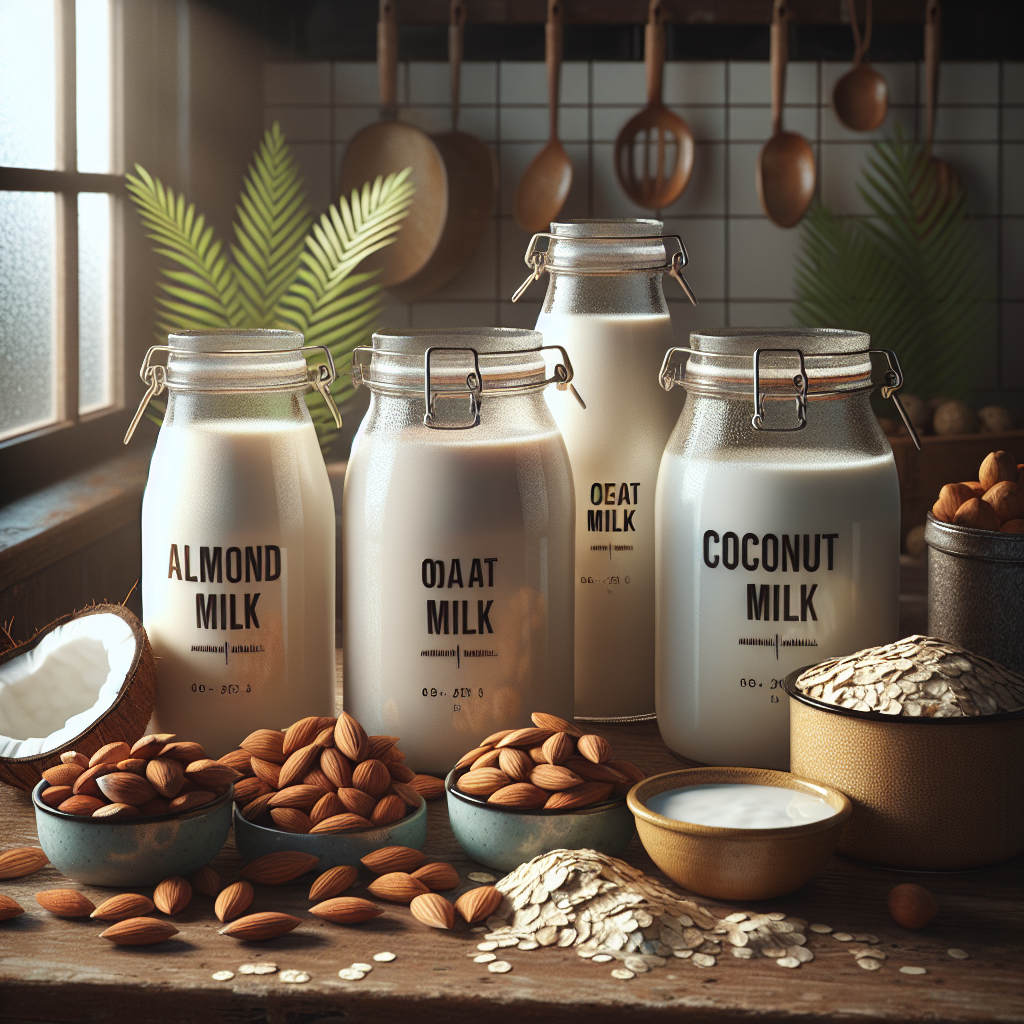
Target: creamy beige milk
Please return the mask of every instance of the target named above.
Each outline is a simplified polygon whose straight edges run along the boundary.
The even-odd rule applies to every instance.
[[[568,351],[575,373],[574,382],[587,406],[586,410],[553,389],[547,393],[548,404],[564,438],[572,467],[576,494],[575,576],[575,716],[592,719],[626,719],[652,716],[655,710],[654,659],[655,630],[654,607],[654,510],[657,475],[664,447],[677,421],[685,396],[681,388],[665,394],[657,380],[664,353],[675,344],[669,316],[586,316],[541,313],[537,324],[546,344],[560,344]]]
[[[842,461],[808,450],[805,461],[757,463],[684,457],[666,450],[658,482],[658,628],[657,703],[659,728],[667,746],[682,756],[709,764],[789,769],[789,706],[781,680],[796,668],[896,640],[898,630],[899,519],[890,512],[899,502],[898,482],[891,455]]]
[[[334,714],[334,571],[335,520],[330,486],[313,424],[210,420],[178,426],[173,421],[160,429],[143,503],[142,528],[143,552],[142,590],[144,621],[157,661],[158,691],[154,722],[156,729],[201,742],[210,757],[220,757],[256,728],[281,728],[304,716]]]
[[[812,794],[775,786],[748,784],[710,784],[668,790],[650,797],[645,805],[651,810],[673,820],[714,827],[764,829],[794,827],[820,821],[833,816],[837,812],[822,798]]]
[[[572,538],[573,502],[565,449],[556,431],[508,441],[473,440],[480,427],[464,432],[426,431],[417,425],[389,436],[359,431],[346,474],[344,501],[344,605],[345,707],[369,732],[399,735],[409,763],[418,771],[444,775],[479,739],[498,729],[530,724],[530,712],[541,710],[572,717]]]

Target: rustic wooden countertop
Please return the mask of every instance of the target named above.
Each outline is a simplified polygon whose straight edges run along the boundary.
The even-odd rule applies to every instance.
[[[305,919],[296,931],[271,942],[246,944],[219,935],[210,897],[196,893],[185,911],[173,919],[180,934],[156,947],[117,948],[98,938],[105,925],[94,921],[56,919],[39,907],[33,895],[42,889],[72,886],[98,903],[113,892],[69,882],[51,866],[27,878],[0,882],[0,891],[17,899],[27,913],[0,925],[0,1021],[212,1021],[329,1024],[392,1021],[499,1024],[562,1019],[570,1012],[590,1024],[625,1020],[715,1022],[762,1020],[1021,1021],[1023,1012],[1021,861],[975,872],[925,875],[890,871],[834,858],[809,886],[770,903],[725,905],[697,897],[721,916],[733,910],[782,911],[843,930],[876,934],[889,957],[879,971],[860,970],[846,945],[826,935],[807,934],[816,960],[789,971],[766,959],[743,961],[724,954],[713,969],[698,969],[681,959],[625,982],[610,977],[610,966],[583,961],[572,949],[502,950],[513,972],[497,976],[469,959],[481,937],[464,927],[449,933],[429,929],[415,921],[406,907],[388,905],[384,916],[357,927],[340,927],[307,915],[309,878],[281,887],[259,886],[252,910],[285,911]],[[661,743],[655,723],[599,727],[620,755],[653,774],[680,766]],[[885,905],[888,889],[903,881],[918,881],[933,891],[941,908],[937,921],[920,932],[907,931],[891,921]],[[0,795],[0,848],[38,844],[28,795],[4,788]],[[481,867],[468,861],[451,834],[443,800],[430,804],[426,853],[454,864],[462,876]],[[277,975],[239,975],[239,964],[263,960],[310,973],[308,984],[287,984]],[[398,955],[394,962],[377,964],[362,981],[341,981],[337,971],[387,949]],[[235,878],[240,862],[231,839],[213,864],[227,882]],[[660,877],[635,837],[624,859]],[[217,983],[210,975],[224,969],[236,971],[234,979]],[[925,966],[926,975],[900,975],[903,965]],[[965,949],[968,960],[951,960],[946,949]]]

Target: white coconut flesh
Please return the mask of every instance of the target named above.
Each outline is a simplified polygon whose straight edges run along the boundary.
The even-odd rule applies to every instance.
[[[32,757],[60,747],[85,731],[107,713],[117,699],[131,669],[136,649],[135,639],[129,624],[117,615],[107,613],[82,616],[52,630],[31,650],[0,666],[0,757],[15,758]]]

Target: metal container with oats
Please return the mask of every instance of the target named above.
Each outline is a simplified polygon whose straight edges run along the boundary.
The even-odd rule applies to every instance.
[[[855,805],[836,852],[864,861],[902,869],[951,870],[979,867],[1005,861],[1024,850],[1024,676],[936,637],[912,636],[893,644],[872,648],[789,674],[784,685],[791,699],[791,772],[841,789]]]

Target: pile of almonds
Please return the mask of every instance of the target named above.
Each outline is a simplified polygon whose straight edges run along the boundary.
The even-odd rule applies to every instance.
[[[540,809],[566,811],[603,802],[614,793],[621,795],[646,776],[636,766],[626,761],[614,760],[611,745],[603,737],[584,733],[574,724],[551,714],[535,712],[531,717],[535,727],[502,730],[487,737],[457,763],[456,770],[467,769],[456,781],[456,788],[466,795],[483,798],[489,803],[516,809]]]
[[[388,825],[403,819],[424,800],[437,799],[443,792],[443,782],[431,776],[415,774],[404,762],[406,757],[398,748],[399,737],[383,735],[368,736],[357,720],[343,712],[339,718],[305,717],[284,730],[261,729],[249,734],[238,749],[220,760],[239,773],[241,780],[235,784],[234,798],[246,820],[287,832],[305,834],[344,833]]]
[[[42,801],[61,812],[83,816],[116,819],[187,812],[217,800],[241,774],[228,764],[207,758],[204,750],[199,743],[176,740],[175,734],[154,734],[143,737],[130,747],[127,742],[117,741],[104,745],[89,758],[72,750],[61,755],[61,763],[45,770],[42,774],[48,785],[41,794]]]
[[[1012,533],[1024,533],[1024,488],[1021,481],[1021,472],[1024,468],[1006,451],[995,451],[986,456],[979,468],[979,480],[945,484],[932,508],[932,515],[940,521],[985,530]]]

